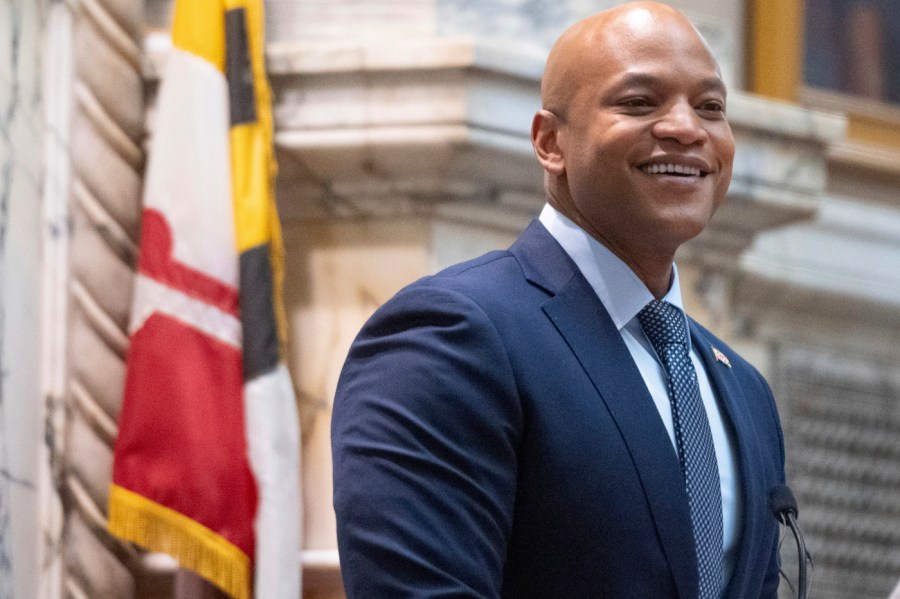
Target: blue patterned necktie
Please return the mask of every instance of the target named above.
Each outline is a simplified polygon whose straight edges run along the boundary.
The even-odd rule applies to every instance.
[[[663,364],[668,378],[668,389],[671,405],[677,448],[685,481],[697,553],[699,572],[699,599],[716,599],[720,597],[723,578],[723,526],[720,481],[710,426],[700,394],[696,372],[690,359],[685,317],[678,308],[668,302],[653,300],[638,315],[641,326]]]

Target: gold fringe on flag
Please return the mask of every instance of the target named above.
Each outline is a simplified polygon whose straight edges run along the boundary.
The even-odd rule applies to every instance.
[[[184,567],[196,572],[236,599],[250,599],[250,560],[244,552],[221,536],[195,521],[175,511],[112,483],[110,489],[108,530],[118,537],[171,555]]]

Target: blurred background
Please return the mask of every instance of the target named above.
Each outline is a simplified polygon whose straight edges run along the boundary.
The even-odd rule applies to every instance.
[[[900,120],[900,3],[890,0],[672,0],[703,32],[718,58],[730,88],[728,112],[738,148],[729,199],[707,231],[681,249],[678,259],[688,311],[762,370],[775,390],[786,436],[788,480],[799,500],[801,521],[815,565],[813,598],[885,599],[900,579]],[[508,244],[542,207],[541,175],[528,139],[545,54],[557,35],[575,20],[619,3],[602,0],[270,0],[266,3],[268,72],[274,95],[278,201],[285,235],[290,358],[302,424],[303,550],[298,557],[307,598],[342,598],[331,502],[329,423],[335,380],[350,342],[368,315],[400,287],[443,266]],[[170,0],[0,0],[0,524],[0,598],[170,598],[174,563],[114,540],[105,532],[106,502],[120,405],[147,142],[153,131],[153,99],[169,45]],[[789,537],[782,551],[786,571],[793,573],[796,557]]]

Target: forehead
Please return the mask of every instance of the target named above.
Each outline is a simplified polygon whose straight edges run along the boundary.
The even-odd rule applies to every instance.
[[[661,17],[647,14],[642,11],[635,11],[598,27],[584,38],[585,45],[584,49],[596,75],[604,79],[615,79],[627,75],[642,74],[676,78],[701,79],[705,81],[721,80],[718,65],[709,48],[697,31],[687,21],[670,17]]]

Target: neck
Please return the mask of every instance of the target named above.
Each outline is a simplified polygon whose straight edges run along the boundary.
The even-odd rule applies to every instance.
[[[656,299],[662,299],[668,291],[672,282],[674,256],[677,248],[659,244],[648,246],[618,240],[604,234],[596,228],[575,209],[571,201],[561,202],[557,194],[548,189],[548,202],[558,211],[566,216],[623,261],[645,285]]]
[[[668,292],[671,286],[673,274],[674,251],[668,251],[657,248],[642,248],[627,244],[619,243],[607,236],[603,235],[597,231],[580,224],[585,231],[606,247],[626,264],[645,285],[654,297],[658,300],[662,299]]]
[[[653,270],[647,269],[642,269],[634,263],[631,263],[620,256],[646,286],[657,300],[661,300],[668,292],[670,288],[673,274],[672,261],[667,262],[667,267],[658,268]]]
[[[657,300],[662,299],[670,289],[673,273],[674,251],[656,247],[640,247],[634,244],[622,243],[598,231],[582,220],[577,224],[596,240],[608,249],[626,264],[645,285]]]

